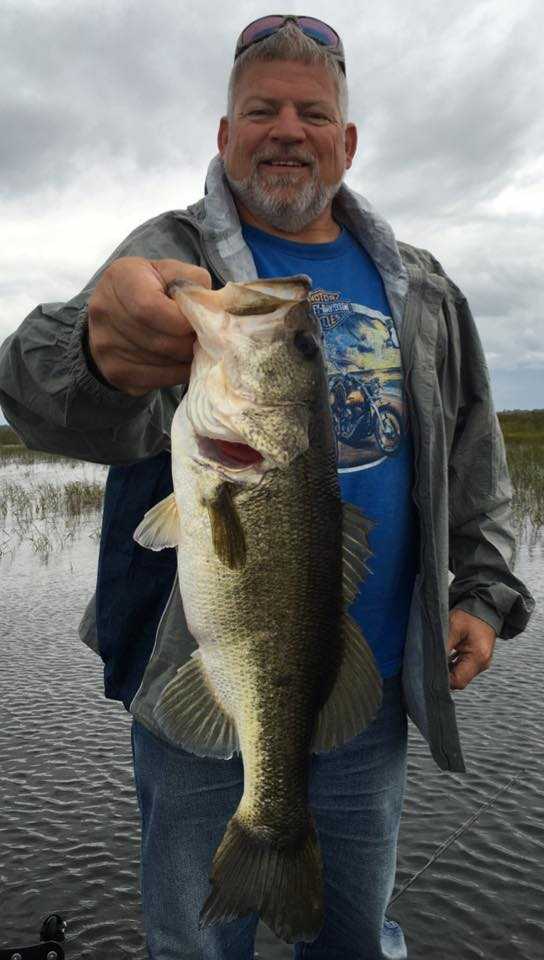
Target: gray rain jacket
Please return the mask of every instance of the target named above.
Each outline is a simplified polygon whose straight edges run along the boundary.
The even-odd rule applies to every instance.
[[[380,272],[399,336],[415,458],[414,498],[420,523],[420,567],[413,592],[402,673],[403,691],[408,713],[427,741],[440,768],[463,772],[464,766],[449,683],[446,647],[449,609],[458,607],[489,623],[502,638],[512,638],[524,630],[535,602],[511,569],[515,544],[511,524],[511,491],[502,436],[493,407],[487,369],[479,337],[465,298],[429,252],[396,241],[391,229],[365,199],[343,185],[332,204],[334,220],[348,228],[370,255]],[[257,277],[253,257],[242,236],[238,215],[218,155],[209,167],[204,198],[182,211],[169,211],[139,226],[123,241],[80,294],[66,304],[40,304],[3,345],[0,354],[0,401],[7,418],[28,447],[107,464],[123,465],[146,459],[169,447],[170,421],[181,397],[181,388],[162,389],[135,399],[97,381],[86,363],[83,345],[88,299],[106,265],[120,257],[173,258],[207,267],[217,288],[229,280],[247,281]],[[197,646],[186,626],[176,581],[156,633],[154,649],[129,711],[141,722],[160,736],[151,712],[162,687]],[[81,638],[97,652],[94,599],[88,605],[80,629]]]

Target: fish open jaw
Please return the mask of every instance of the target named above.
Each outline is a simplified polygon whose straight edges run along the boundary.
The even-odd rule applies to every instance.
[[[231,471],[240,471],[258,468],[263,461],[263,457],[258,451],[243,443],[234,442],[196,435],[199,454],[207,460]]]

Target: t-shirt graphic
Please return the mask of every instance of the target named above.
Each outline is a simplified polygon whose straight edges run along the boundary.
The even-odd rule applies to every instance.
[[[329,373],[330,401],[336,438],[339,469],[374,465],[399,452],[404,433],[403,385],[399,345],[392,317],[378,310],[343,299],[340,293],[318,289],[309,293],[314,315],[319,319],[324,336],[324,349]]]

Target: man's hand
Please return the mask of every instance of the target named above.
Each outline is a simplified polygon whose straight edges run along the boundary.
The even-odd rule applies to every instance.
[[[152,389],[186,383],[189,378],[195,334],[175,303],[166,293],[168,285],[181,277],[210,289],[212,284],[209,272],[203,268],[175,260],[150,261],[139,257],[126,257],[114,261],[103,273],[89,301],[89,347],[95,365],[106,380],[121,391],[133,396],[140,396]]]
[[[463,689],[481,672],[489,668],[492,659],[496,637],[494,629],[484,621],[460,609],[451,610],[449,620],[448,653],[454,651],[454,655],[450,660],[450,689]]]

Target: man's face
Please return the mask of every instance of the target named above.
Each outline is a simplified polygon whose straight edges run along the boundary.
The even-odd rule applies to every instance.
[[[356,146],[356,130],[353,124],[342,125],[337,102],[334,80],[325,67],[289,61],[272,61],[252,63],[242,74],[237,91],[232,124],[222,117],[219,130],[218,145],[233,192],[252,212],[272,225],[289,232],[296,232],[311,223],[331,201],[352,161]]]

